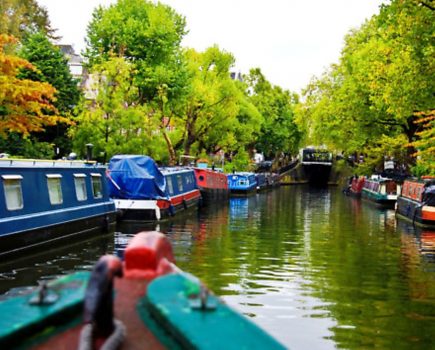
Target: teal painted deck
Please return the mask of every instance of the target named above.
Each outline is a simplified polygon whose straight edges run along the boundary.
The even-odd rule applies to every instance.
[[[46,305],[32,305],[28,302],[37,295],[37,291],[28,295],[20,296],[8,299],[0,303],[0,334],[0,345],[22,340],[27,336],[34,333],[60,318],[81,311],[85,291],[90,274],[89,272],[78,272],[59,279],[48,284],[49,293],[58,295],[58,300],[52,304]]]
[[[200,291],[200,281],[189,274],[182,274],[171,274],[156,279],[148,285],[147,298],[151,313],[185,348],[198,349],[268,349],[283,349],[285,347],[248,319],[225,304],[213,294],[209,294],[206,303],[211,309],[200,309],[200,300],[198,296]]]

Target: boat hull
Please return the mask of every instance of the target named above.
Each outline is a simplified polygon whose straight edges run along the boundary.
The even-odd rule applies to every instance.
[[[431,176],[424,176],[419,179],[412,178],[412,179],[405,180],[402,186],[400,196],[398,197],[396,211],[396,216],[412,223],[417,226],[425,228],[435,229],[435,177]]]
[[[88,237],[100,233],[109,232],[116,221],[116,211],[113,201],[109,198],[105,178],[105,167],[92,162],[35,160],[19,160],[8,159],[0,161],[0,259],[9,256],[24,253],[60,243],[79,237]]]
[[[144,221],[149,222],[163,220],[170,218],[185,210],[198,208],[201,200],[201,194],[199,190],[195,190],[179,196],[169,198],[171,200],[145,200],[123,199],[114,199],[115,205],[118,211],[118,220],[123,221]]]
[[[207,203],[215,201],[225,201],[229,198],[230,192],[228,189],[208,188],[203,187],[199,187],[203,201]]]
[[[229,190],[227,182],[227,178],[225,174],[211,169],[205,168],[194,168],[196,182],[201,194],[203,200],[206,204],[213,201],[226,201],[229,197]]]
[[[228,174],[227,177],[231,196],[244,196],[256,193],[258,184],[254,173],[248,173],[244,172],[240,173]]]
[[[391,209],[394,209],[395,204],[397,199],[397,195],[383,195],[375,192],[367,191],[364,188],[361,194],[361,197],[371,202],[380,207]]]
[[[99,234],[113,232],[116,221],[116,213],[114,211],[101,215],[83,218],[72,221],[67,221],[60,223],[6,235],[0,235],[0,262],[11,256],[23,255],[34,250],[41,250],[47,247],[64,245],[66,239],[70,244],[72,240],[87,239]]]
[[[418,226],[425,228],[435,229],[435,207],[423,206],[421,202],[417,201],[407,198],[403,197],[399,197],[397,201],[396,216],[407,221],[412,223]]]

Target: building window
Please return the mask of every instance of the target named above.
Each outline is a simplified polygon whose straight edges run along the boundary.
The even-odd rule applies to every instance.
[[[91,174],[92,182],[93,198],[102,198],[103,195],[102,190],[102,183],[101,174],[96,173],[93,173]]]
[[[18,210],[23,208],[22,186],[21,184],[22,176],[18,175],[3,175],[3,184],[7,210]]]
[[[61,185],[61,180],[62,176],[59,174],[47,174],[47,182],[49,195],[50,203],[53,205],[62,204],[63,202],[62,190]]]
[[[76,193],[76,197],[78,201],[84,201],[87,199],[86,180],[86,175],[84,174],[74,174],[74,180]]]

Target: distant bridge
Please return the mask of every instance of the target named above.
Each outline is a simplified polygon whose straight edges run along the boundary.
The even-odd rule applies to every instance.
[[[296,184],[303,184],[307,183],[319,186],[334,185],[338,185],[338,173],[333,168],[333,156],[331,152],[321,149],[309,148],[305,148],[300,151],[299,157],[300,161],[296,161],[291,163],[287,166],[280,169],[281,184],[285,185]]]

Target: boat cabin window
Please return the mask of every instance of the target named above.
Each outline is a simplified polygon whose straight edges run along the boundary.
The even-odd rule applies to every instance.
[[[22,176],[18,175],[3,175],[3,184],[7,210],[17,210],[23,208],[23,203],[22,188],[21,184]]]
[[[183,191],[183,180],[181,175],[177,175],[177,182],[179,191]]]
[[[168,190],[170,195],[173,195],[174,193],[172,179],[169,175],[166,179],[167,180]]]
[[[63,203],[63,198],[62,194],[61,181],[62,176],[59,174],[47,174],[47,183],[50,201],[51,204],[54,205]]]
[[[74,180],[76,193],[76,197],[78,201],[84,201],[87,199],[86,180],[86,175],[84,174],[74,174]]]
[[[102,189],[102,183],[101,174],[97,173],[91,173],[92,185],[93,197],[96,198],[102,198],[103,194]]]

